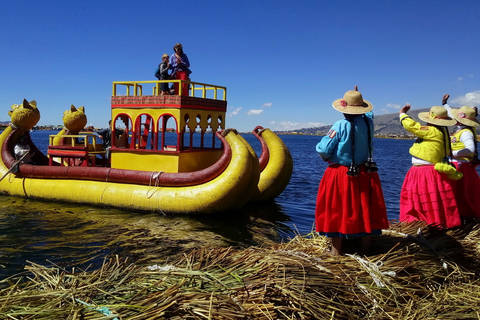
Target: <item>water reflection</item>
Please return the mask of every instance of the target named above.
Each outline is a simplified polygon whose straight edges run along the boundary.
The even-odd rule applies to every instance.
[[[295,165],[290,183],[282,194],[271,202],[250,204],[241,209],[212,216],[166,216],[157,213],[139,212],[74,204],[58,203],[0,196],[0,279],[22,271],[27,260],[44,265],[49,261],[65,268],[74,266],[82,268],[100,266],[105,256],[115,254],[130,258],[137,263],[164,263],[187,250],[203,247],[239,246],[244,247],[279,241],[293,237],[296,233],[307,234],[313,230],[316,195],[319,182],[327,165],[315,151],[315,145],[322,138],[318,136],[286,136],[281,136],[291,153]],[[403,179],[410,166],[410,157],[408,153],[412,140],[374,139],[375,159],[378,165],[389,218],[395,220],[398,216],[398,199]],[[36,131],[31,134],[41,150],[46,149],[49,132]],[[260,146],[254,135],[243,135],[256,152],[260,154]]]
[[[94,268],[101,265],[104,256],[114,254],[130,257],[140,263],[162,263],[185,250],[202,247],[247,246],[279,241],[290,233],[290,228],[286,222],[288,218],[281,206],[274,202],[258,205],[250,205],[236,212],[226,212],[221,215],[205,217],[178,217],[142,212],[135,212],[109,208],[99,208],[74,204],[56,203],[1,196],[0,204],[0,279],[22,271],[27,260],[43,265],[48,261],[64,267],[73,266],[84,268],[91,264]]]

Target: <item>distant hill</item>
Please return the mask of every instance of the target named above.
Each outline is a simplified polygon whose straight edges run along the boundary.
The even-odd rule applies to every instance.
[[[390,113],[392,114],[376,115],[374,117],[374,132],[375,136],[390,137],[412,137],[413,135],[407,132],[400,123],[398,113]],[[324,135],[328,132],[332,125],[323,126],[312,128],[304,128],[287,132],[291,134],[295,133],[299,134],[316,135]],[[414,119],[419,122],[418,114],[421,112],[428,112],[431,108],[426,108],[422,109],[412,109],[407,113]]]

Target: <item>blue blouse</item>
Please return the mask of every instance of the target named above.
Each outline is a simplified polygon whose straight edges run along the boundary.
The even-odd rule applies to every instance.
[[[352,128],[351,124],[348,120],[344,119],[335,122],[326,136],[322,138],[320,142],[316,146],[316,150],[325,161],[345,166],[349,166],[352,162],[352,141],[350,135]],[[373,112],[369,112],[362,115],[354,116],[353,121],[355,129],[355,159],[355,164],[362,164],[366,162],[369,156],[369,145],[367,122],[370,128],[370,141],[372,141],[374,132],[373,121]]]

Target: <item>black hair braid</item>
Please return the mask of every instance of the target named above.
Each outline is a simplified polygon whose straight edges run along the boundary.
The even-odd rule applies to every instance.
[[[350,134],[350,138],[352,142],[352,161],[348,170],[347,173],[348,176],[358,176],[359,172],[358,166],[356,166],[355,161],[355,129],[354,120],[353,122],[354,117],[346,117],[347,121],[349,121],[351,128]]]
[[[473,127],[469,126],[470,127],[466,127],[472,132],[474,140],[474,157],[478,158],[477,140],[477,135],[475,129]]]
[[[480,164],[480,160],[478,157],[477,141],[477,137],[475,128],[470,126],[466,127],[472,132],[474,141],[474,153],[472,161],[471,159],[472,164],[476,166]]]
[[[443,136],[444,152],[444,158],[442,159],[442,163],[446,163],[451,165],[454,166],[450,161],[448,157],[453,158],[452,150],[450,142],[450,137],[448,129],[448,127],[444,126],[434,126],[441,131]]]
[[[378,166],[377,168],[376,162],[373,161],[372,148],[373,150],[372,143],[372,138],[370,124],[367,117],[363,116],[366,126],[367,126],[368,142],[369,156],[365,164],[367,168],[367,172],[369,172],[369,173],[378,171]]]

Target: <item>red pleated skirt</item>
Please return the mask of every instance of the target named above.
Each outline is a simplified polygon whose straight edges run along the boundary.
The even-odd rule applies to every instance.
[[[459,213],[461,217],[470,218],[480,218],[480,178],[474,166],[471,162],[459,162],[457,165],[457,170],[463,173],[463,178],[462,178],[456,182],[457,186],[456,193],[456,199],[458,206]]]
[[[315,217],[316,225],[316,231],[323,235],[330,237],[356,238],[374,234],[375,235],[381,234],[381,230],[389,227],[384,198],[379,177],[377,172],[370,173],[366,172],[365,166],[359,166],[359,176],[351,177],[347,175],[348,167],[344,166],[331,164],[326,170],[320,182],[317,198]]]
[[[186,71],[177,71],[176,74],[176,79],[181,80],[188,80],[188,75]],[[182,96],[188,96],[189,94],[188,87],[189,85],[185,83],[183,83],[182,86]],[[175,91],[175,95],[178,95],[179,93],[179,83],[175,83],[174,86]]]
[[[434,224],[444,228],[451,228],[461,225],[461,221],[455,196],[456,181],[450,179],[444,174],[439,173],[435,170],[433,165],[425,166],[412,166],[407,173],[402,188],[400,196],[400,221],[409,222],[419,220],[425,221],[429,224]]]

